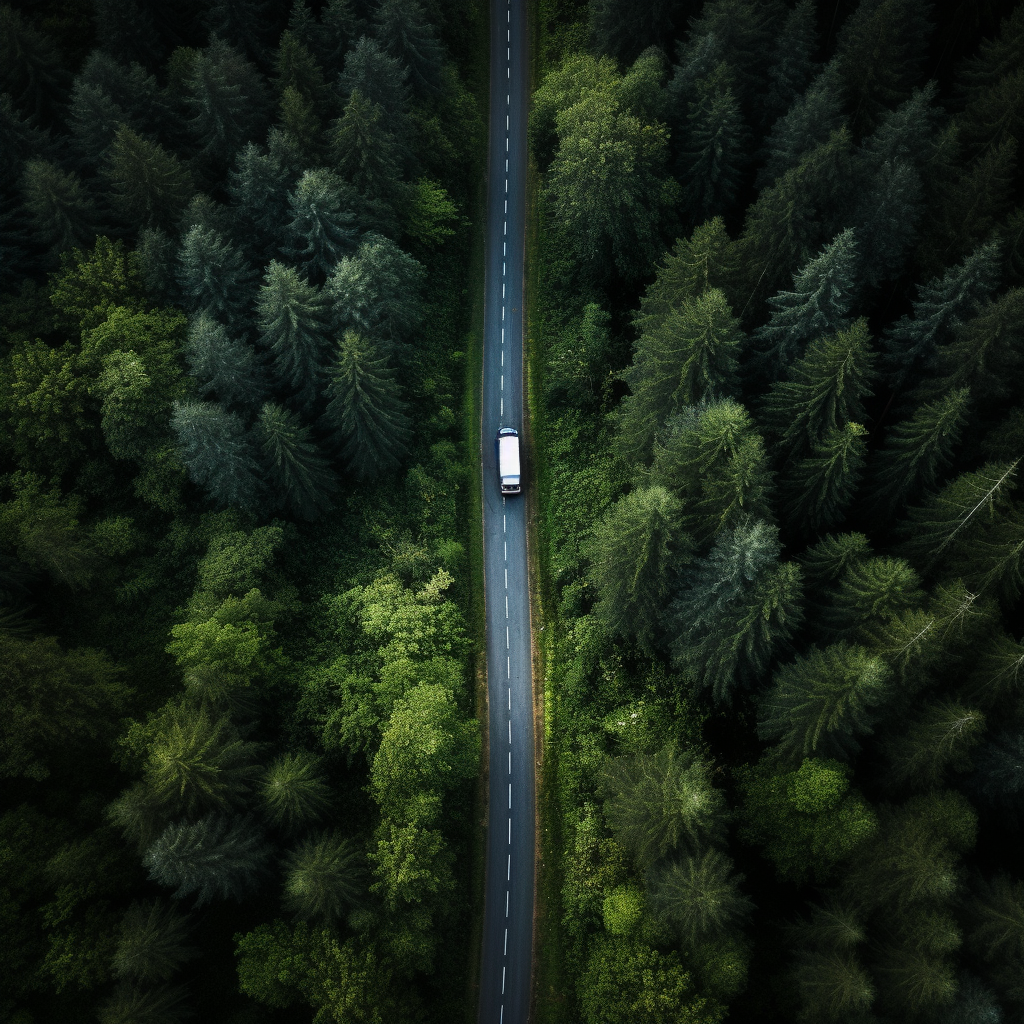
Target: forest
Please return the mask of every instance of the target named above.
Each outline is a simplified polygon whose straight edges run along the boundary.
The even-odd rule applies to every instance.
[[[467,421],[473,207],[485,172],[486,9],[449,0],[18,0],[0,6],[0,886],[0,1019],[16,1024],[123,1024],[450,1021],[463,1015],[471,965],[474,805],[482,745],[473,702],[476,651],[468,525],[474,464]]]
[[[537,179],[528,343],[540,502],[545,720],[538,1014],[540,1022],[737,1024],[1009,1024],[1024,1021],[1024,605],[1024,185],[1018,148],[1024,125],[1024,4],[906,0],[538,0],[530,138]]]

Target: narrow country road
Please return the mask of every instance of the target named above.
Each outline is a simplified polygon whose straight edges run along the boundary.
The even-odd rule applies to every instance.
[[[535,772],[529,590],[524,496],[501,497],[493,441],[499,426],[523,427],[523,275],[526,177],[527,35],[525,0],[491,0],[491,55],[482,422],[483,508],[487,667],[489,702],[489,783],[485,910],[479,1008],[479,1024],[525,1024],[529,1013],[533,928],[535,824]],[[523,446],[524,463],[530,457]]]

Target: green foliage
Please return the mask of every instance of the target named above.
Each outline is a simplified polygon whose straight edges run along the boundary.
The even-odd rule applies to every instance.
[[[22,182],[25,206],[41,244],[48,248],[48,259],[52,260],[68,249],[86,244],[94,238],[97,221],[97,209],[77,176],[63,171],[53,163],[34,159],[26,164]]]
[[[200,395],[206,397],[212,394],[224,403],[252,407],[258,404],[266,389],[265,375],[252,348],[228,334],[224,326],[216,321],[209,311],[203,310],[190,317],[185,353],[191,375],[195,381]]]
[[[336,174],[323,167],[305,171],[289,197],[291,220],[287,230],[295,244],[289,251],[297,263],[304,267],[311,278],[322,281],[340,257],[355,247],[356,234],[350,190]]]
[[[263,406],[256,430],[258,440],[271,481],[278,495],[277,502],[295,516],[311,521],[317,519],[329,508],[332,495],[337,489],[337,480],[327,461],[313,442],[311,429],[303,425],[295,414],[281,406],[268,402]]]
[[[178,257],[177,279],[187,306],[193,311],[204,310],[227,323],[243,323],[252,297],[254,281],[254,274],[241,252],[214,229],[195,223],[184,235]]]
[[[849,422],[840,427],[830,428],[818,439],[811,442],[810,454],[798,460],[784,479],[783,491],[791,496],[783,508],[789,521],[801,524],[806,533],[834,525],[840,522],[858,487],[866,457],[866,429],[858,423]]]
[[[962,772],[971,766],[970,751],[981,741],[985,728],[985,716],[979,711],[954,700],[940,700],[929,703],[913,720],[904,734],[891,740],[889,746],[890,783],[904,790],[933,788],[942,784],[950,770]]]
[[[635,933],[639,927],[644,916],[646,905],[644,893],[638,886],[619,886],[604,898],[603,917],[605,930],[611,935],[620,936],[627,936]]]
[[[190,928],[187,916],[173,906],[158,900],[131,903],[121,920],[116,950],[112,962],[112,972],[118,979],[128,979],[144,984],[168,981],[178,972],[183,964],[193,959],[198,951],[187,943]]]
[[[834,875],[837,869],[877,828],[877,818],[861,793],[850,788],[849,769],[838,761],[806,757],[797,769],[789,769],[766,755],[754,766],[738,770],[737,775],[743,795],[740,835],[743,840],[760,848],[773,863],[780,878],[802,881],[812,877],[820,881]]]
[[[551,348],[545,369],[544,382],[546,400],[551,407],[592,407],[601,399],[605,391],[609,349],[611,345],[609,315],[595,303],[588,303],[584,308],[581,318],[572,324]]]
[[[440,184],[427,177],[421,177],[415,181],[410,197],[406,216],[405,231],[414,240],[422,246],[438,246],[456,234],[456,228],[448,225],[460,219],[459,209]]]
[[[691,751],[681,753],[670,743],[654,754],[640,754],[612,759],[606,764],[602,782],[605,794],[605,814],[616,840],[643,868],[647,868],[674,851],[681,850],[696,854],[723,836],[727,816],[723,794],[711,784],[709,763]]]
[[[284,906],[297,917],[306,921],[315,921],[329,926],[337,922],[358,902],[364,891],[362,872],[362,855],[354,842],[334,830],[305,840],[287,856],[285,873]]]
[[[320,821],[332,807],[333,795],[330,787],[324,779],[320,767],[320,759],[302,750],[280,755],[268,768],[260,786],[264,814],[272,825],[289,834],[295,834]]]
[[[101,170],[109,185],[111,205],[120,218],[127,224],[171,228],[196,191],[190,173],[175,156],[156,142],[150,141],[123,124],[116,133]]]

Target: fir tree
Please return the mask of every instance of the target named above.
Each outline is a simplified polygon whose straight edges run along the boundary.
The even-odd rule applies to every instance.
[[[650,46],[658,45],[668,38],[674,25],[682,25],[680,6],[675,0],[659,0],[641,7],[618,0],[588,0],[589,30],[596,52],[610,55],[622,61],[631,61]]]
[[[184,236],[178,258],[177,278],[187,307],[196,311],[203,310],[231,325],[241,326],[245,321],[252,297],[255,275],[240,251],[214,230],[195,224]]]
[[[323,134],[323,125],[312,103],[305,98],[295,87],[289,86],[282,95],[279,106],[278,130],[288,149],[294,156],[295,162],[303,166],[319,166],[325,162],[326,150]]]
[[[291,221],[285,232],[293,241],[292,247],[284,250],[314,281],[323,281],[342,256],[356,248],[357,230],[350,187],[332,171],[320,168],[304,173],[289,198]]]
[[[823,610],[822,621],[831,635],[837,638],[850,638],[910,609],[923,604],[925,596],[921,589],[919,576],[905,560],[891,557],[878,556],[856,559],[848,564],[840,577],[830,604]]]
[[[172,425],[180,447],[180,454],[192,480],[206,489],[212,500],[219,504],[252,507],[256,501],[258,485],[258,465],[255,452],[241,420],[236,414],[228,412],[214,402],[177,402],[174,407]]]
[[[1024,514],[1019,504],[1000,514],[971,551],[968,563],[964,568],[964,576],[969,585],[980,593],[996,590],[1009,603],[1015,602],[1024,590]]]
[[[370,232],[362,240],[357,252],[340,260],[330,277],[326,290],[332,304],[335,323],[341,327],[353,329],[370,339],[385,353],[399,353],[419,326],[423,315],[422,290],[426,277],[424,267],[388,238]]]
[[[383,107],[366,99],[358,89],[353,89],[342,117],[338,122],[332,135],[332,147],[336,169],[365,196],[395,204],[401,196],[401,160],[402,148],[391,129]]]
[[[753,909],[751,901],[738,890],[745,876],[733,874],[733,865],[729,858],[716,849],[706,849],[700,853],[671,863],[655,873],[649,883],[649,901],[654,914],[675,931],[688,946],[725,935],[737,928]]]
[[[375,13],[375,36],[383,51],[409,69],[409,84],[418,95],[440,92],[442,67],[445,58],[444,49],[418,0],[383,0]]]
[[[971,699],[985,707],[991,707],[1016,694],[1024,682],[1024,644],[1002,633],[989,637],[981,650],[972,669],[966,692]]]
[[[338,84],[347,100],[356,89],[368,102],[380,105],[385,112],[394,133],[401,138],[405,134],[409,91],[407,83],[409,71],[400,60],[385,53],[377,41],[371,37],[363,36],[347,51],[344,69]]]
[[[741,112],[724,76],[717,73],[700,84],[695,101],[691,103],[685,126],[680,161],[684,187],[683,205],[691,222],[698,224],[713,216],[729,211],[736,197],[742,167],[746,159],[747,139]]]
[[[273,826],[289,834],[295,834],[320,821],[329,811],[333,803],[331,788],[323,777],[319,759],[303,751],[280,755],[268,768],[260,789],[264,814]]]
[[[873,375],[874,354],[870,351],[867,323],[861,318],[848,330],[812,341],[805,355],[796,361],[789,370],[788,379],[773,385],[765,403],[765,421],[787,449],[800,451],[820,442],[828,435],[865,416],[863,401],[869,393]]]
[[[770,320],[753,335],[760,352],[760,359],[770,379],[778,379],[803,352],[808,342],[829,334],[834,334],[849,328],[848,316],[858,284],[859,258],[857,237],[852,229],[846,229],[822,250],[819,256],[807,262],[794,277],[794,291],[782,291],[769,300],[773,310]]]
[[[362,855],[356,843],[333,830],[307,839],[291,852],[286,861],[284,895],[284,906],[298,919],[329,926],[341,920],[347,910],[351,910],[364,893],[365,885],[362,875]]]
[[[274,261],[267,269],[257,302],[257,320],[263,346],[273,353],[275,374],[279,382],[292,390],[301,406],[310,407],[316,399],[321,389],[320,377],[328,345],[329,313],[327,301],[315,287],[302,280],[296,270]]]
[[[833,133],[845,124],[843,84],[838,68],[834,62],[826,66],[811,83],[803,94],[795,99],[783,115],[776,120],[765,143],[766,161],[758,173],[757,186],[763,188],[772,184],[787,171],[796,167],[807,154],[828,140]]]
[[[335,102],[324,78],[323,72],[313,55],[310,44],[300,38],[289,28],[281,36],[275,61],[275,87],[281,97],[288,89],[294,89],[312,108],[318,117],[329,116]]]
[[[8,94],[15,105],[25,116],[43,122],[49,121],[64,102],[67,74],[62,65],[61,56],[51,38],[27,22],[18,11],[9,5],[4,5],[0,10],[0,50],[4,58],[0,65],[0,92]]]
[[[191,116],[188,121],[188,128],[195,144],[197,160],[219,170],[227,164],[244,144],[261,136],[266,127],[269,101],[260,73],[226,42],[213,35],[208,47],[199,53],[192,63],[186,86],[186,101]]]
[[[353,0],[327,0],[320,13],[320,29],[313,49],[330,79],[340,75],[344,69],[346,56],[356,45],[361,36],[362,22],[353,9]]]
[[[96,87],[112,100],[123,114],[122,120],[145,137],[155,139],[161,135],[177,137],[181,132],[177,117],[164,96],[156,79],[137,63],[126,66],[102,51],[94,51],[85,62],[76,82]]]
[[[195,192],[189,172],[176,158],[157,143],[145,140],[125,125],[117,131],[101,171],[110,186],[110,202],[114,212],[131,227],[147,226],[172,227]]]
[[[995,242],[988,242],[978,248],[961,263],[919,289],[912,318],[904,316],[883,337],[883,362],[887,376],[895,387],[901,387],[906,381],[919,378],[922,372],[933,372],[937,366],[939,346],[951,338],[955,326],[970,319],[994,290],[998,282],[999,266],[999,245]]]
[[[801,1002],[800,1020],[806,1022],[837,1022],[851,1018],[846,1015],[867,1012],[876,994],[870,976],[852,951],[812,948],[799,951],[792,973],[792,978]]]
[[[958,442],[964,425],[969,404],[969,391],[964,388],[952,391],[938,401],[919,405],[911,417],[893,427],[872,463],[869,486],[868,507],[874,520],[881,524],[889,522],[894,514],[923,489],[934,487],[942,472],[951,465],[951,456]]]
[[[193,823],[183,822],[170,825],[147,851],[143,859],[153,881],[170,888],[175,888],[174,896],[179,899],[196,893],[195,905],[200,906],[216,898],[241,900],[253,892],[258,885],[267,854],[263,837],[249,818],[230,818],[216,814],[211,814]]]
[[[274,403],[268,402],[263,406],[256,428],[256,436],[277,502],[295,516],[311,521],[319,518],[330,505],[333,494],[337,489],[337,479],[312,439],[310,428],[302,425],[297,415]]]
[[[235,166],[229,174],[228,189],[239,220],[238,241],[251,256],[263,256],[269,254],[276,246],[277,237],[289,220],[288,192],[291,179],[288,169],[273,156],[263,153],[255,143],[248,143],[237,153]]]
[[[933,144],[939,111],[934,106],[938,90],[937,83],[931,81],[919,89],[915,89],[912,96],[893,110],[884,112],[877,128],[864,140],[859,160],[865,177],[876,174],[884,165],[904,162],[920,172],[926,161]]]
[[[887,745],[890,784],[902,791],[909,789],[928,789],[942,785],[950,771],[962,772],[971,767],[970,751],[981,741],[985,728],[985,715],[955,700],[940,699],[925,706],[901,735],[892,738]]]
[[[225,327],[204,310],[190,317],[185,353],[191,374],[196,380],[200,396],[214,395],[223,403],[240,405],[251,409],[259,405],[266,393],[266,375],[251,347],[227,334]]]
[[[347,330],[339,344],[335,363],[329,372],[330,380],[327,391],[330,400],[325,413],[326,424],[333,430],[341,454],[358,478],[372,479],[398,469],[411,437],[409,422],[394,373],[372,343]]]
[[[186,992],[183,988],[164,985],[154,987],[123,982],[98,1006],[97,1017],[100,1024],[132,1024],[143,1021],[147,1024],[184,1024],[192,1015],[185,1001]]]
[[[94,0],[93,5],[96,38],[103,49],[115,60],[127,64],[135,61],[145,66],[155,66],[161,56],[162,49],[151,11],[140,6],[137,0]]]
[[[829,535],[807,549],[800,559],[809,587],[820,594],[842,577],[851,569],[871,556],[871,548],[868,539],[863,533],[844,533],[837,535]]]
[[[815,72],[814,54],[817,48],[817,27],[813,0],[798,0],[796,6],[788,12],[781,28],[774,40],[772,48],[772,59],[768,69],[768,85],[762,100],[763,108],[762,119],[765,124],[772,124],[789,110],[796,97],[804,93]]]
[[[144,902],[134,901],[121,919],[116,952],[111,967],[115,977],[147,984],[169,981],[182,965],[197,956],[197,951],[188,944],[189,925],[188,918],[174,907],[158,899]]]
[[[80,78],[76,78],[72,91],[67,121],[76,154],[86,169],[94,171],[103,165],[119,129],[124,124],[129,124],[130,120],[126,112],[100,88],[83,82]]]
[[[757,733],[762,740],[775,741],[781,753],[796,761],[814,755],[847,760],[861,748],[857,736],[871,733],[878,707],[889,695],[889,673],[884,663],[861,647],[841,643],[822,649],[813,647],[776,671],[772,688],[761,703]]]
[[[661,615],[679,566],[689,558],[690,539],[678,529],[682,510],[681,502],[661,486],[634,490],[618,500],[594,527],[589,547],[590,577],[598,597],[594,613],[613,633],[634,639],[644,650],[651,651],[660,630]]]
[[[257,63],[263,58],[264,50],[262,38],[268,26],[265,0],[213,0],[203,13],[204,27],[216,38],[223,39],[228,45]]]
[[[979,751],[975,759],[975,770],[971,783],[972,790],[980,795],[987,804],[1003,812],[1008,822],[1019,824],[1020,816],[1024,809],[1024,732],[1003,731],[990,738]]]
[[[907,253],[914,241],[923,210],[921,181],[917,171],[906,161],[885,164],[878,170],[865,191],[863,200],[854,217],[860,248],[859,275],[869,287],[875,287],[898,276],[904,265]]]
[[[711,784],[709,764],[691,751],[680,752],[670,743],[656,753],[619,757],[607,761],[602,777],[605,816],[616,840],[645,870],[675,850],[697,854],[723,838],[728,814],[723,794]]]
[[[61,252],[77,246],[84,248],[91,242],[96,233],[98,217],[95,204],[76,175],[62,171],[54,164],[40,160],[32,160],[26,163],[22,181],[25,208],[29,216],[38,243],[46,248],[48,262],[54,263]]]
[[[810,454],[796,461],[784,479],[783,488],[790,496],[784,508],[787,519],[806,533],[834,525],[841,520],[852,500],[860,480],[866,456],[866,429],[859,424],[848,422],[842,426],[828,430],[821,439],[811,444]]]

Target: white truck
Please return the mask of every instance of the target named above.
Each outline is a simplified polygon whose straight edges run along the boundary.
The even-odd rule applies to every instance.
[[[521,472],[520,443],[518,433],[513,427],[504,427],[499,430],[495,439],[496,458],[502,496],[521,493]]]

